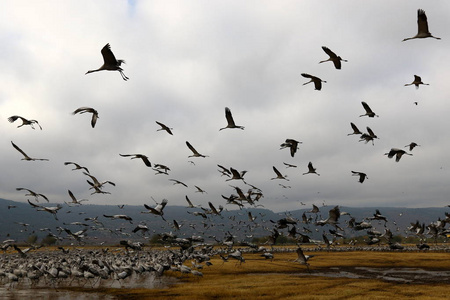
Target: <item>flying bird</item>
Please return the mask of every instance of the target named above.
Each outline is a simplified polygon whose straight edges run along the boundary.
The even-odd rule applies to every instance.
[[[308,167],[308,172],[302,174],[305,175],[311,173],[313,173],[319,176],[321,175],[317,173],[316,172],[316,168],[313,167],[312,162],[309,162]]]
[[[298,144],[302,144],[303,143],[296,140],[292,139],[287,138],[289,139],[284,140],[286,141],[280,145],[280,150],[286,148],[290,148],[290,151],[291,157],[294,157],[295,154],[298,149]]]
[[[187,140],[186,143],[186,144],[189,149],[193,152],[193,155],[188,156],[188,158],[191,157],[209,157],[199,153]]]
[[[409,151],[411,151],[417,146],[421,146],[417,144],[418,143],[412,142],[410,144],[405,146],[405,147],[409,147]]]
[[[150,161],[149,161],[147,156],[142,154],[119,154],[120,156],[125,157],[130,157],[131,155],[131,159],[135,159],[137,158],[142,159],[142,160],[147,167],[151,167],[151,165]]]
[[[164,124],[157,121],[155,121],[157,124],[161,126],[161,128],[159,129],[157,129],[157,131],[161,131],[164,130],[171,135],[173,135],[172,131],[170,131],[174,129],[172,128],[170,128]]]
[[[427,17],[424,10],[420,9],[418,9],[418,11],[417,16],[418,14],[417,20],[418,28],[418,32],[415,36],[408,38],[403,39],[403,41],[405,41],[418,38],[425,38],[432,37],[430,38],[441,39],[438,37],[434,37],[429,31],[428,26]]]
[[[92,128],[94,128],[96,124],[98,117],[99,119],[97,110],[94,109],[89,107],[81,107],[77,109],[72,113],[74,115],[78,113],[82,114],[83,113],[92,113],[91,124]]]
[[[414,75],[414,81],[411,83],[403,85],[406,86],[415,85],[416,89],[418,89],[420,84],[425,85],[430,85],[426,83],[423,83],[420,76],[416,75]]]
[[[228,107],[225,107],[225,114],[227,122],[228,123],[226,127],[218,129],[220,131],[227,128],[236,128],[244,130],[244,128],[245,127],[236,125],[233,119],[231,111]]]
[[[348,136],[351,135],[356,135],[363,134],[354,123],[351,122],[350,124],[353,130],[353,133],[347,134]]]
[[[79,205],[81,205],[81,202],[86,201],[88,201],[88,199],[82,199],[78,200],[70,190],[68,190],[68,193],[72,200],[72,201],[68,203],[66,201],[66,205],[67,203],[70,207],[70,204]]]
[[[361,183],[363,183],[366,178],[368,179],[367,175],[366,174],[366,173],[354,171],[350,171],[352,172],[352,176],[359,176],[359,180],[357,180]]]
[[[109,43],[102,48],[101,53],[103,57],[104,63],[101,67],[95,70],[90,70],[85,73],[86,74],[104,70],[113,71],[119,71],[122,77],[125,81],[129,79],[123,72],[123,69],[120,67],[122,63],[126,64],[124,60],[117,60],[111,50]]]
[[[38,199],[40,197],[44,198],[47,202],[49,202],[48,198],[44,195],[39,193],[37,193],[29,189],[25,188],[16,188],[17,191],[21,191],[23,190],[28,191],[28,194],[25,194],[25,196],[32,196],[36,198],[34,199],[38,202],[39,202]]]
[[[88,174],[89,172],[89,170],[87,168],[80,165],[74,162],[64,162],[64,165],[68,165],[72,164],[76,167],[75,168],[71,170],[77,170],[82,169],[86,171]]]
[[[286,167],[287,168],[297,168],[297,166],[295,165],[283,162],[283,163]]]
[[[34,158],[29,157],[27,154],[11,141],[12,146],[24,156],[25,157],[20,160],[33,161],[49,161],[48,159]]]
[[[326,83],[326,81],[322,80],[319,78],[315,76],[305,73],[301,73],[301,74],[303,77],[311,79],[310,81],[303,84],[304,85],[308,84],[309,83],[313,82],[315,87],[315,90],[319,90],[320,91],[322,87],[322,82]]]
[[[169,179],[169,180],[174,182],[174,186],[176,184],[184,185],[182,186],[188,187],[186,184],[178,180],[174,179]]]
[[[348,61],[343,59],[339,56],[338,56],[332,51],[328,48],[324,46],[322,46],[322,48],[327,55],[329,55],[329,57],[327,60],[321,61],[318,63],[323,63],[328,61],[332,61],[336,69],[341,69],[341,61],[347,62]]]
[[[290,180],[285,177],[287,176],[283,176],[275,166],[273,166],[273,171],[276,173],[277,177],[271,178],[271,180],[278,179],[283,179],[288,181]]]
[[[132,225],[132,221],[133,219],[129,216],[120,214],[118,215],[104,215],[106,214],[102,215],[106,218],[115,219],[121,219],[129,221]]]
[[[375,114],[371,109],[366,102],[362,101],[364,102],[361,102],[366,112],[367,113],[359,116],[361,117],[367,115],[367,116],[372,118],[376,116],[378,117],[379,116]]]
[[[30,125],[31,128],[34,129],[34,124],[37,124],[42,131],[42,128],[38,122],[37,120],[29,120],[20,116],[14,115],[10,117],[9,116],[8,121],[11,123],[15,122],[17,119],[21,119],[22,123],[21,125],[17,126],[17,128],[21,127],[25,125]]]
[[[388,156],[388,158],[394,158],[392,157],[396,156],[396,162],[400,162],[399,161],[404,154],[412,156],[413,154],[408,153],[405,151],[401,149],[395,148],[391,148],[391,150],[387,153],[384,154]]]
[[[163,220],[165,220],[163,216],[164,214],[164,212],[163,211],[168,202],[168,200],[166,199],[164,199],[160,202],[162,203],[157,204],[154,208],[149,206],[146,204],[144,204],[144,207],[150,211],[150,213],[161,216]]]

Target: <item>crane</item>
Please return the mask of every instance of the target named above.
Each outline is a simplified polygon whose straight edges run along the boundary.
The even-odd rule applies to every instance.
[[[366,113],[362,115],[359,116],[361,117],[367,115],[367,116],[372,118],[376,116],[378,117],[379,116],[374,113],[366,102],[362,101],[361,104],[362,104],[364,109],[365,109]]]
[[[416,89],[418,89],[420,84],[425,85],[430,85],[426,83],[423,83],[420,76],[416,75],[414,75],[414,81],[411,83],[403,85],[406,86],[415,85]]]
[[[326,83],[327,82],[315,76],[305,73],[301,73],[302,76],[310,79],[310,81],[303,84],[304,85],[308,84],[312,82],[314,83],[315,89],[320,91],[322,87],[322,82]]]
[[[48,159],[34,158],[29,157],[26,153],[15,144],[11,141],[12,146],[24,156],[25,157],[20,160],[33,161],[49,161]]]
[[[313,173],[319,176],[321,175],[317,173],[316,172],[316,168],[313,167],[312,162],[309,162],[308,167],[308,172],[302,174],[305,175],[311,173]]]
[[[328,61],[332,61],[336,69],[341,69],[341,61],[347,62],[348,61],[343,59],[339,56],[338,56],[326,46],[322,46],[323,51],[330,57],[326,60],[318,62],[321,63],[323,63]]]
[[[42,131],[42,128],[38,122],[37,120],[29,120],[23,117],[16,115],[14,115],[10,117],[9,116],[8,121],[11,123],[15,122],[17,119],[21,119],[22,123],[21,125],[17,126],[17,128],[19,128],[25,125],[30,125],[31,128],[34,129],[34,124],[37,124]]]
[[[236,125],[233,119],[231,111],[228,107],[225,107],[225,115],[227,122],[228,123],[226,127],[220,128],[219,131],[220,131],[227,128],[236,128],[244,130],[244,128],[245,127]]]
[[[438,37],[434,37],[429,31],[428,26],[427,17],[424,10],[420,9],[418,9],[417,16],[418,32],[415,36],[408,38],[403,39],[403,41],[405,41],[418,38],[430,38],[428,37],[434,38],[440,40],[440,38]]]
[[[85,73],[85,75],[91,73],[104,70],[113,71],[119,71],[122,77],[125,81],[129,79],[123,72],[123,69],[120,67],[122,63],[126,64],[124,60],[117,60],[111,50],[110,44],[108,43],[102,48],[101,53],[103,57],[104,63],[101,67],[95,70],[90,70]]]

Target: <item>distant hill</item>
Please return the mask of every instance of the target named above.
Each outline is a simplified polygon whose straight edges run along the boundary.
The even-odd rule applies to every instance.
[[[37,210],[26,203],[0,199],[0,241],[11,238],[20,241],[25,241],[30,235],[35,234],[40,240],[50,232],[56,235],[66,238],[67,234],[57,229],[68,228],[74,232],[86,228],[87,241],[94,244],[102,242],[113,243],[126,239],[143,241],[142,233],[131,233],[137,224],[146,224],[150,230],[144,237],[150,238],[154,235],[165,232],[173,232],[180,236],[200,235],[212,241],[214,236],[221,240],[228,231],[239,239],[267,236],[274,227],[276,221],[284,217],[286,213],[276,213],[270,210],[261,208],[247,208],[240,210],[224,210],[220,216],[208,215],[207,219],[191,214],[193,212],[204,212],[199,208],[188,208],[181,206],[167,206],[164,210],[165,221],[159,216],[141,212],[149,212],[142,206],[125,205],[122,209],[115,205],[96,205],[86,204],[79,206],[70,207],[64,204],[57,214],[58,221],[49,213]],[[450,210],[446,208],[407,208],[379,207],[380,212],[388,218],[388,227],[396,234],[404,234],[406,227],[417,220],[426,224],[445,218],[445,212]],[[312,209],[310,207],[289,212],[289,215],[300,220],[297,227],[300,232],[303,227],[312,230],[311,237],[321,239],[322,232],[328,232],[328,225],[323,228],[300,223],[302,214]],[[377,208],[366,207],[362,208],[342,206],[339,210],[347,212],[358,221],[372,216]],[[124,214],[133,218],[132,223],[125,220],[111,220],[102,215]],[[328,217],[328,211],[332,206],[323,207],[317,215],[318,219]],[[376,230],[384,231],[384,222],[372,221]],[[340,222],[341,228],[346,228],[349,216],[342,216]],[[173,219],[183,226],[176,232],[173,225]],[[254,222],[249,222],[248,211],[256,218]],[[95,224],[93,221],[84,219],[97,217],[99,223]],[[56,204],[42,203],[38,205],[49,206],[56,206]],[[79,222],[88,226],[69,224],[73,222]],[[307,213],[307,215],[315,218],[315,214]],[[287,230],[279,230],[285,234]],[[70,239],[63,242],[70,243]]]

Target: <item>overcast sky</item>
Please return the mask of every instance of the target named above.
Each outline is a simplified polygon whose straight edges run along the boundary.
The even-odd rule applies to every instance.
[[[449,205],[450,161],[448,154],[450,119],[449,56],[450,1],[106,1],[13,1],[2,2],[3,15],[0,21],[1,55],[0,88],[0,137],[1,165],[0,198],[18,201],[31,199],[15,188],[22,187],[44,194],[54,203],[69,201],[68,188],[79,198],[88,198],[90,204],[110,204],[149,205],[166,197],[171,205],[185,205],[185,194],[196,204],[226,204],[221,195],[230,196],[234,191],[230,185],[237,185],[245,191],[250,187],[241,182],[226,181],[217,170],[217,164],[247,171],[245,181],[260,188],[265,196],[258,202],[273,211],[293,210],[316,204],[355,206],[436,207]],[[85,75],[86,71],[100,67],[104,63],[100,51],[108,42],[117,59],[125,59],[124,72],[130,79],[125,82],[117,71],[104,71]],[[116,183],[116,187],[104,186],[111,195],[91,194],[86,176],[64,164],[67,160],[86,166],[94,177]],[[441,39],[402,40],[417,34],[417,12],[419,8],[426,11],[430,32]],[[143,153],[154,163],[170,166],[169,175],[157,175],[141,161],[120,157],[119,154]],[[351,121],[364,133],[368,125],[379,138],[374,144],[359,142],[359,136],[346,136],[352,132]],[[398,163],[384,155],[393,147],[402,148],[412,142],[420,144]],[[6,119],[13,115],[38,120],[43,129],[17,128],[19,121],[11,124]],[[89,114],[72,115],[73,110],[83,106],[94,107],[100,114],[95,128],[91,128]],[[345,59],[340,70],[336,70],[331,62],[318,64],[328,58],[321,46],[326,46]],[[218,130],[226,125],[224,107],[230,107],[237,125],[245,126],[245,130],[234,129]],[[279,149],[287,137],[303,142],[295,156],[291,157],[288,149]],[[321,92],[314,89],[300,73],[309,73],[325,80]],[[11,140],[31,157],[46,158],[51,161],[23,161],[21,154],[12,147]],[[379,118],[358,117],[365,112],[360,101],[367,102]],[[352,170],[368,173],[368,180],[361,184],[350,174]],[[186,140],[207,158],[187,158],[192,154],[186,146]],[[415,73],[430,86],[403,86],[413,81]],[[269,179],[275,177],[272,165],[288,176],[289,181]],[[320,175],[303,175],[310,160]],[[173,136],[161,131],[155,120],[173,128]],[[174,185],[167,179],[181,180],[189,186]],[[197,193],[194,184],[206,190],[207,194]],[[283,162],[299,166],[286,169]]]

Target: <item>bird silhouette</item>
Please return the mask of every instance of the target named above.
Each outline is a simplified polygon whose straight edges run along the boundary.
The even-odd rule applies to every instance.
[[[92,128],[94,128],[96,124],[98,117],[99,119],[97,110],[94,109],[90,107],[81,107],[77,109],[72,113],[74,115],[78,113],[82,114],[85,113],[92,113],[91,124]]]
[[[310,81],[303,84],[304,85],[308,84],[312,82],[314,83],[315,89],[320,91],[322,87],[322,82],[326,83],[326,81],[322,80],[321,79],[317,77],[306,73],[302,73],[301,75],[306,78],[309,78],[310,80]]]
[[[429,31],[428,26],[427,17],[424,10],[418,8],[417,15],[418,32],[415,36],[408,38],[403,39],[403,41],[405,41],[418,38],[430,38],[428,37],[434,38],[439,40],[441,38],[432,36],[432,35]]]
[[[90,70],[85,73],[86,74],[104,70],[113,71],[119,71],[122,77],[125,81],[129,79],[123,72],[123,69],[120,67],[122,63],[126,64],[124,60],[117,60],[111,50],[109,43],[102,48],[101,53],[103,57],[104,63],[101,67],[95,70]]]
[[[329,55],[329,58],[327,60],[321,61],[318,63],[323,63],[328,61],[332,61],[336,69],[341,69],[341,61],[347,62],[348,61],[343,59],[339,56],[338,56],[332,51],[328,48],[324,46],[322,46],[323,51],[328,55]]]
[[[244,128],[245,127],[236,125],[233,119],[231,111],[228,107],[225,107],[225,115],[227,122],[227,126],[219,129],[219,131],[220,131],[227,128],[236,128],[241,129],[243,130]]]

